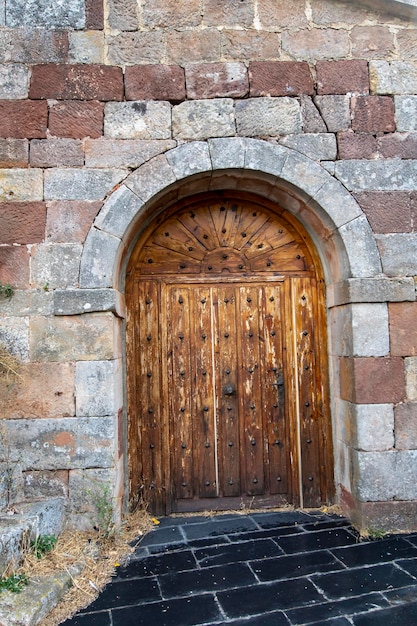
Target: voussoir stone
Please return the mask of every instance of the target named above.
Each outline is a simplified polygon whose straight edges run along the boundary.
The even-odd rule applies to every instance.
[[[125,185],[121,185],[110,197],[106,202],[95,220],[95,227],[112,235],[121,239],[125,234],[130,224],[140,210],[143,205],[143,201]]]
[[[114,262],[121,244],[121,240],[117,237],[92,227],[87,237],[81,261],[80,272],[80,288],[105,288],[113,286],[113,278]]]
[[[125,186],[132,190],[139,198],[145,202],[177,180],[173,170],[165,155],[159,155],[139,168],[128,177],[124,182]]]
[[[245,148],[247,143],[247,139],[234,137],[232,138],[226,138],[208,139],[208,143],[213,170],[218,170],[234,168],[243,168],[245,160]]]
[[[208,146],[206,142],[192,142],[180,146],[166,153],[166,157],[171,166],[175,176],[180,180],[186,177],[200,172],[211,171],[212,167]]]

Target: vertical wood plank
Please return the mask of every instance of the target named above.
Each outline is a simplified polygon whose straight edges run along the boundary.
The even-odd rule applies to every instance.
[[[232,285],[228,286],[221,286],[213,289],[213,302],[215,326],[214,333],[214,345],[217,398],[217,424],[220,491],[223,496],[237,496],[241,494],[240,466],[239,424],[238,380],[237,331],[236,287]]]

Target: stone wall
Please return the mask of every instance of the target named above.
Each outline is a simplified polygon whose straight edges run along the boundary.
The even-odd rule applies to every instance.
[[[312,208],[308,217],[297,211],[322,255],[328,291],[331,382],[337,495],[360,524],[414,527],[417,507],[417,306],[414,284],[417,268],[417,11],[416,2],[347,2],[324,0],[109,0],[103,9],[101,1],[2,0],[0,20],[0,282],[15,286],[13,299],[0,301],[0,338],[22,362],[22,380],[9,388],[2,381],[1,413],[22,478],[19,484],[20,499],[61,495],[66,499],[69,524],[87,526],[92,502],[80,495],[85,485],[111,483],[119,511],[126,496],[127,443],[123,393],[123,268],[136,216],[168,188],[199,172],[215,170],[212,138],[223,138],[232,151],[231,138],[259,139],[264,147],[250,163],[247,143],[243,142],[228,166],[245,170],[260,194],[275,195],[259,182],[272,171],[267,156],[269,146],[286,148],[295,157],[291,190],[283,200],[296,214],[300,199]],[[190,142],[210,147],[210,164],[199,167],[205,151],[174,151]],[[333,229],[342,242],[332,256],[325,251]]]

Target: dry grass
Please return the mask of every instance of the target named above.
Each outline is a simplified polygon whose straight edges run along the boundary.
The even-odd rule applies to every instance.
[[[141,539],[153,525],[149,515],[144,509],[140,509],[125,519],[121,528],[111,539],[105,539],[96,532],[83,532],[67,531],[61,534],[54,549],[39,560],[35,555],[28,553],[21,569],[29,578],[34,578],[68,570],[73,564],[82,563],[84,568],[80,576],[73,579],[73,584],[62,600],[42,622],[42,626],[56,626],[82,608],[88,605],[97,597],[99,592],[110,580],[116,566],[123,563],[132,552]],[[137,542],[132,548],[131,544],[137,538]]]
[[[16,381],[17,379],[22,378],[19,372],[20,367],[20,363],[18,359],[2,344],[0,344],[0,377],[4,379],[7,383],[11,383]]]

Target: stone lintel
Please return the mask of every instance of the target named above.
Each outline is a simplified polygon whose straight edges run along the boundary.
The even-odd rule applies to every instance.
[[[125,306],[123,294],[114,289],[111,288],[107,289],[86,289],[64,290],[55,290],[53,296],[54,315],[77,315],[95,312],[110,311],[122,318],[125,316]]]
[[[399,302],[415,300],[415,289],[413,277],[397,278],[375,277],[377,278],[351,278],[328,286],[327,291],[327,307],[331,308],[351,303]]]

